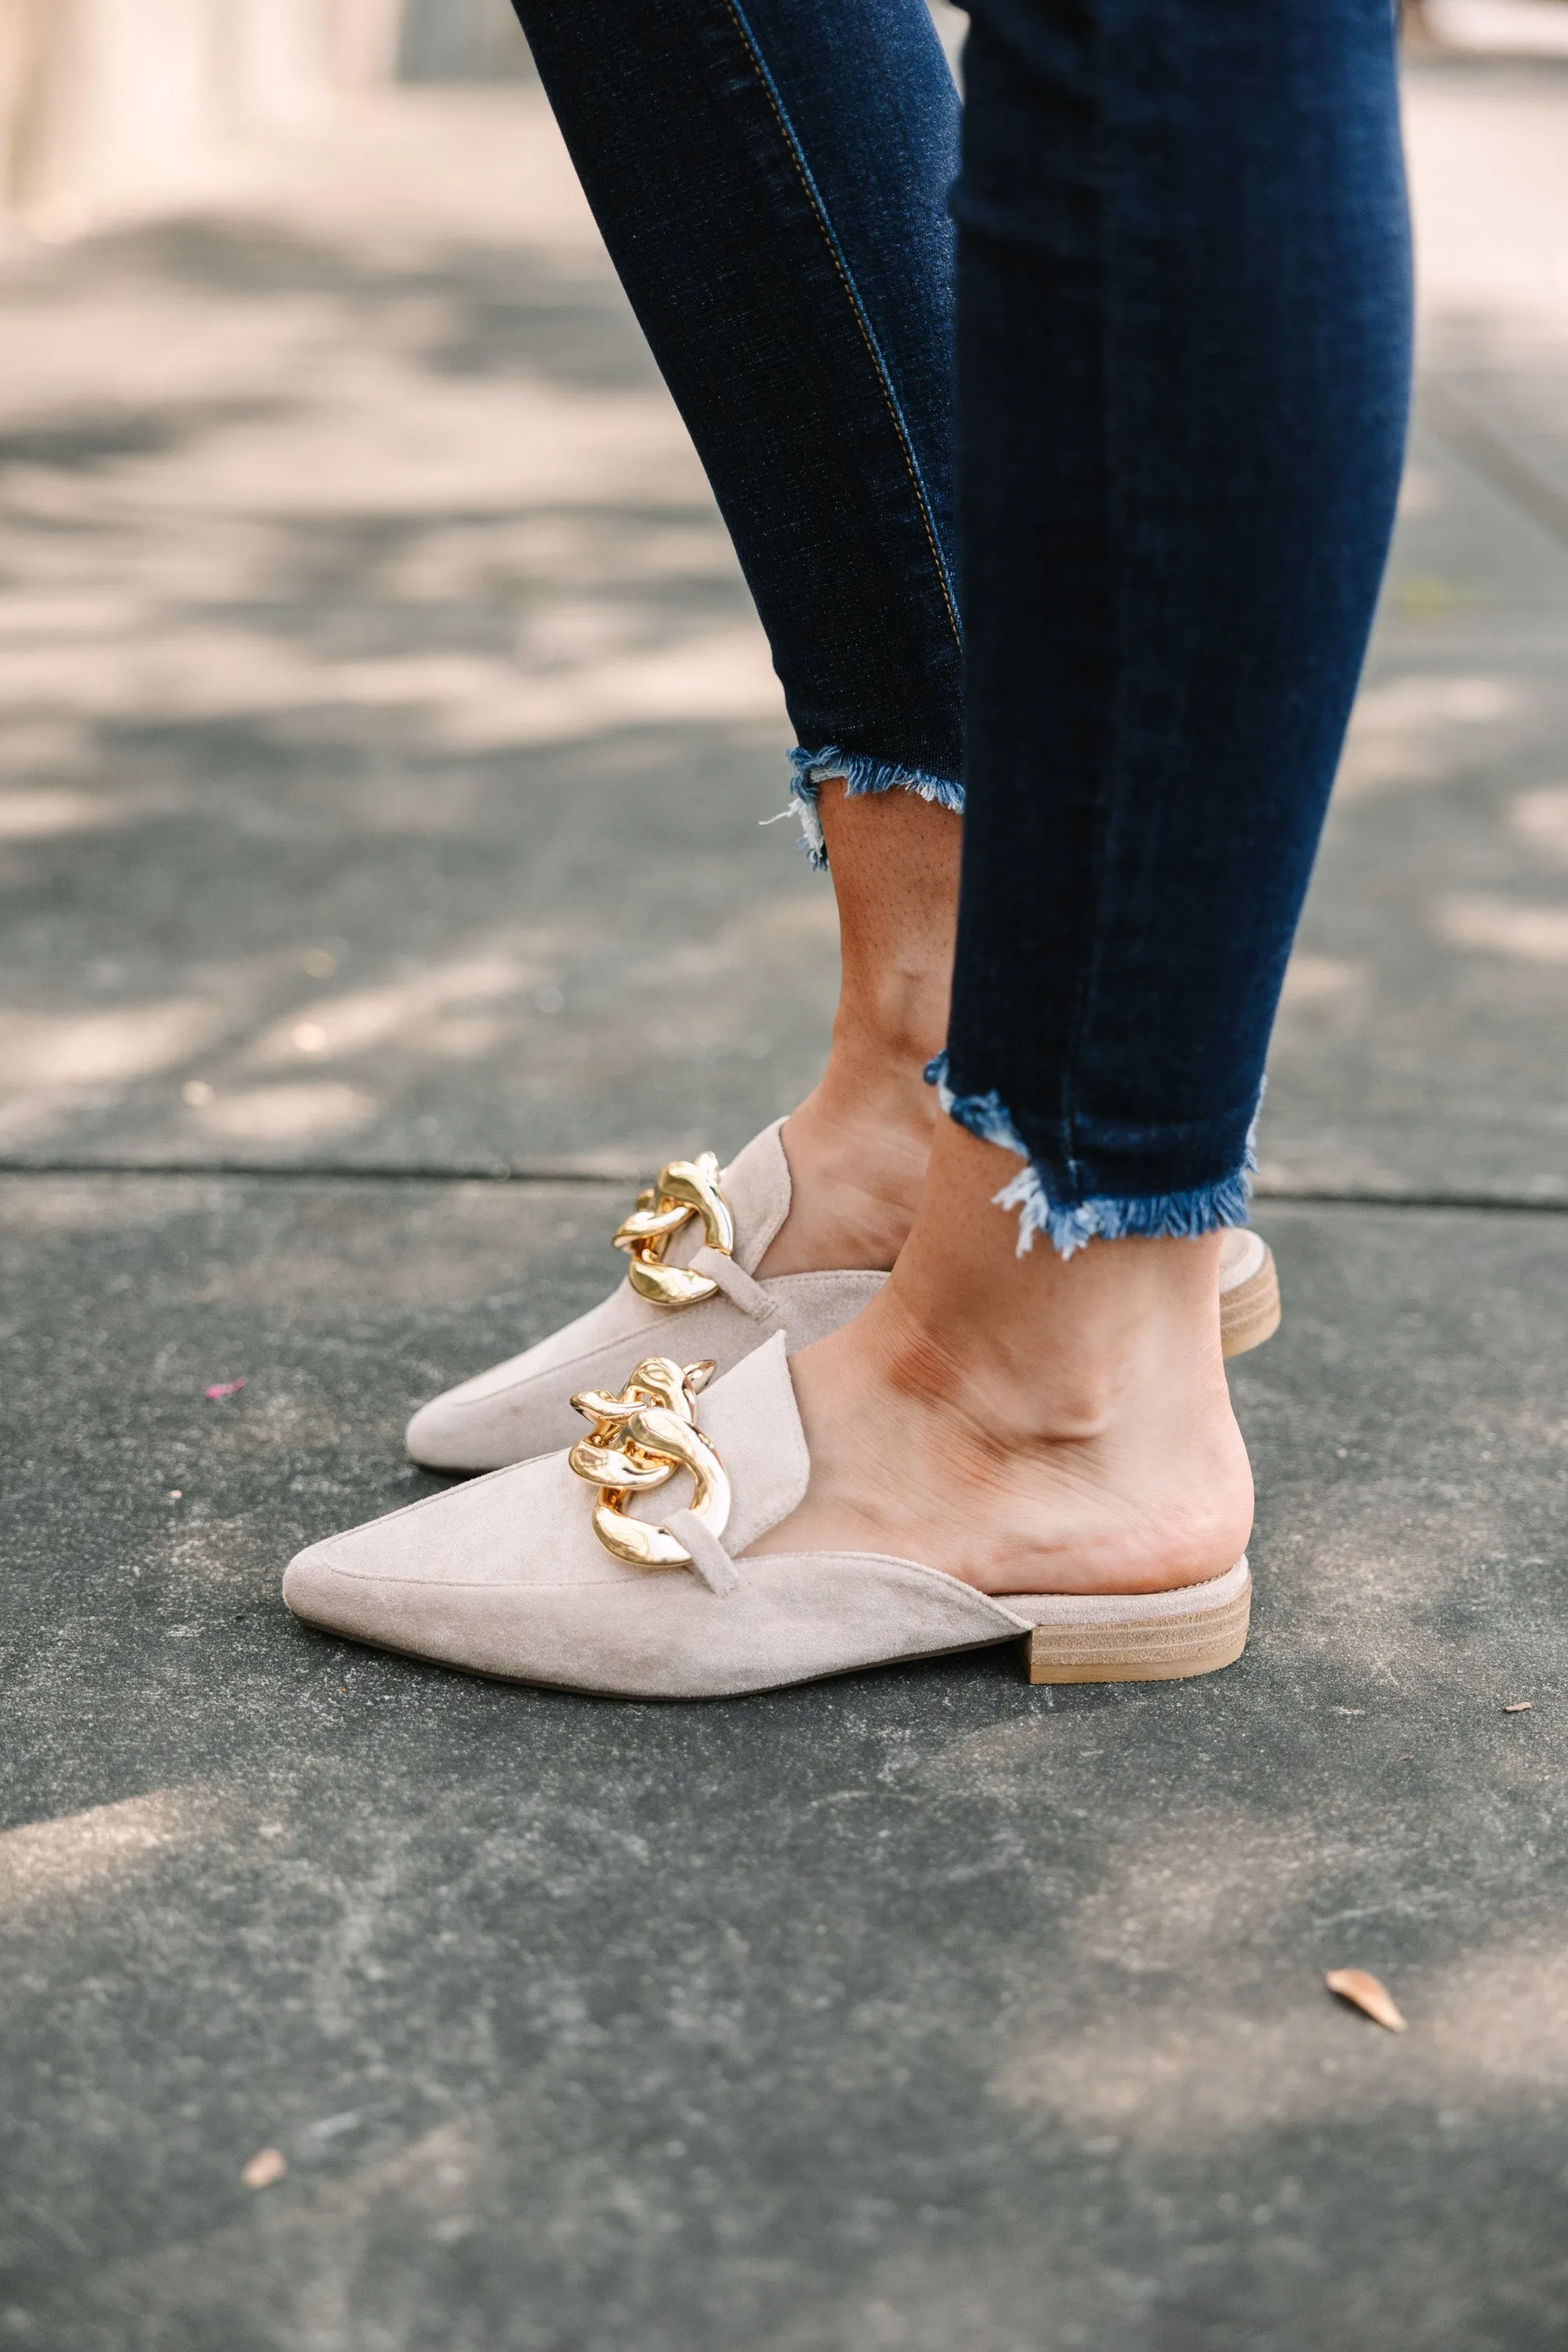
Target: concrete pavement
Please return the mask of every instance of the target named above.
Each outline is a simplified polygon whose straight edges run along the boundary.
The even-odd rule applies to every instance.
[[[777,692],[707,495],[595,243],[533,89],[418,95],[370,109],[333,149],[296,151],[230,205],[6,262],[13,366],[0,402],[10,593],[0,651],[5,1107],[0,1223],[9,1517],[0,1875],[0,2344],[82,2352],[1316,2352],[1388,2339],[1432,2352],[1546,2352],[1568,2326],[1564,1557],[1568,772],[1564,756],[1568,70],[1436,59],[1410,78],[1425,275],[1423,410],[1388,598],[1276,1051],[1260,1210],[1286,1281],[1286,1329],[1235,1375],[1259,1482],[1257,1633],[1240,1667],[1190,1686],[1032,1691],[1003,1652],[683,1711],[477,1684],[312,1638],[279,1609],[278,1570],[297,1544],[435,1488],[399,1457],[410,1405],[594,1301],[618,1271],[605,1241],[626,1186],[673,1143],[731,1146],[810,1082],[833,997],[831,901],[784,841]],[[1383,1975],[1410,2021],[1395,2038],[1329,2000],[1325,1968]],[[288,2170],[253,2189],[241,2167],[268,2147]]]

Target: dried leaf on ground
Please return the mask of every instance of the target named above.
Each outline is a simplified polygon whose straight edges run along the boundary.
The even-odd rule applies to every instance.
[[[1510,1714],[1529,1711],[1532,1711],[1532,1702],[1527,1700],[1504,1704],[1500,1711]]]
[[[241,2177],[246,2186],[254,2189],[270,2186],[282,2178],[287,2170],[287,2161],[281,2151],[274,2147],[265,2147],[256,2152],[244,2167]]]
[[[1406,2030],[1406,2023],[1387,1990],[1378,1979],[1368,1972],[1358,1969],[1331,1969],[1326,1973],[1325,1983],[1330,1991],[1360,2010],[1367,2016],[1391,2032],[1401,2032]]]

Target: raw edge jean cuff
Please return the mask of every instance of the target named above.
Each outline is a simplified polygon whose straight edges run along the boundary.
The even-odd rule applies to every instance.
[[[1031,1158],[998,1094],[956,1097],[948,1085],[946,1052],[927,1064],[925,1079],[937,1087],[942,1110],[973,1134],[1015,1153],[1026,1165],[994,1197],[994,1205],[1019,1213],[1018,1257],[1031,1250],[1037,1234],[1045,1234],[1050,1247],[1066,1260],[1093,1238],[1190,1238],[1248,1223],[1252,1175],[1257,1170],[1255,1115],[1239,1168],[1211,1183],[1173,1193],[1124,1196],[1092,1196],[1068,1204],[1051,1200],[1042,1171]]]
[[[846,752],[835,746],[813,751],[796,745],[788,755],[793,768],[791,793],[802,826],[802,848],[814,868],[824,869],[828,862],[816,802],[818,788],[825,781],[842,780],[850,797],[898,789],[909,791],[924,800],[961,814],[965,803],[963,783],[899,763],[879,761],[868,754]]]

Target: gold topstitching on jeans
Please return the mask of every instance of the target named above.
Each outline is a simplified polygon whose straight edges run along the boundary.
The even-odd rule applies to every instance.
[[[962,632],[946,578],[926,497],[904,426],[889,391],[885,371],[858,296],[831,236],[819,201],[804,169],[795,142],[765,74],[762,70],[752,40],[732,0],[725,0],[725,5],[769,103],[818,227],[842,284],[882,393],[917,501],[923,530],[955,641],[962,646]]]

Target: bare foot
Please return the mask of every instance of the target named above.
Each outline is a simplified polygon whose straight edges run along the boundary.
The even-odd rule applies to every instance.
[[[1205,1240],[1098,1242],[1065,1264],[1038,1244],[1028,1258],[1011,1259],[1011,1222],[984,1202],[1005,1236],[1005,1257],[952,1226],[933,1244],[927,1211],[888,1285],[858,1318],[791,1360],[813,1467],[805,1501],[752,1551],[867,1550],[916,1559],[989,1591],[1140,1592],[1198,1582],[1224,1573],[1240,1558],[1251,1528],[1253,1487],[1245,1446],[1230,1406],[1219,1348],[1215,1235]],[[950,1145],[944,1121],[939,1160],[993,1150],[964,1137]],[[950,1283],[956,1258],[966,1278],[956,1293]],[[944,1190],[934,1161],[931,1192]]]

